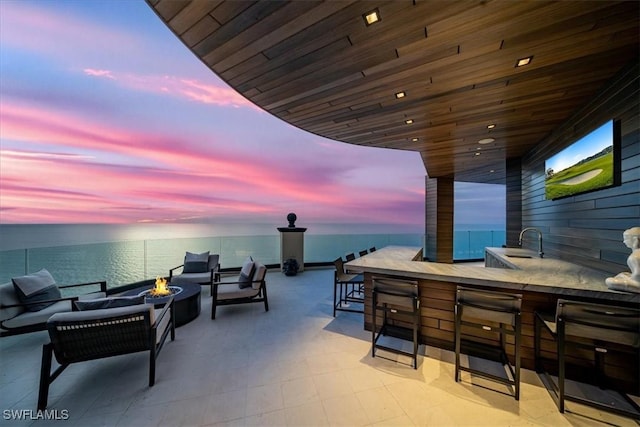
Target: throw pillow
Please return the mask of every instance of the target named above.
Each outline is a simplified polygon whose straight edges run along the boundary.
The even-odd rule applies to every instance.
[[[114,308],[136,305],[145,303],[144,296],[135,296],[131,297],[124,297],[102,298],[92,300],[80,301],[74,301],[77,310],[81,311]]]
[[[28,275],[12,278],[13,285],[18,299],[21,303],[35,303],[39,301],[43,301],[57,299],[61,298],[61,293],[50,273],[44,268],[39,271]],[[33,312],[39,311],[55,303],[55,302],[44,302],[40,304],[31,304],[26,306],[26,310]]]
[[[209,252],[198,254],[187,252],[186,253],[184,262],[183,273],[202,273],[207,272],[208,264]]]
[[[242,289],[252,286],[252,278],[254,273],[255,267],[255,263],[250,255],[244,262],[238,280],[239,284],[239,288]]]

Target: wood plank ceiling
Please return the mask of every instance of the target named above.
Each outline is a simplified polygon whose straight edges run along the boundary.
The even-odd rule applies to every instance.
[[[639,5],[637,1],[441,1],[206,1],[146,0],[162,20],[204,64],[244,96],[267,111],[297,127],[328,138],[353,144],[416,151],[421,154],[429,177],[452,177],[459,181],[504,182],[506,158],[521,157],[599,91],[601,86],[639,53]],[[381,21],[367,26],[362,15],[377,8]],[[517,60],[532,56],[531,64],[517,69]],[[481,145],[477,141],[491,137],[495,141]],[[407,96],[395,98],[400,91]]]

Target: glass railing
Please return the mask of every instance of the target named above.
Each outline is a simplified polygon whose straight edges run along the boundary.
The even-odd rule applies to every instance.
[[[503,230],[476,230],[470,231],[456,230],[454,233],[454,261],[484,259],[484,247],[500,247],[506,243],[506,232]]]
[[[261,236],[236,236],[162,239],[114,242],[0,251],[0,283],[8,282],[11,278],[46,268],[60,284],[82,283],[98,280],[106,280],[109,286],[118,286],[169,274],[169,269],[180,265],[186,251],[199,253],[207,251],[220,254],[220,263],[223,268],[240,266],[248,254],[265,264],[280,264],[280,235],[266,235]],[[424,236],[417,234],[348,234],[320,235],[306,234],[304,244],[305,263],[327,263],[352,252],[357,255],[359,251],[373,247],[380,248],[391,245],[424,247]],[[456,231],[454,245],[454,260],[483,259],[484,246],[501,246],[504,242],[505,232],[493,231]]]

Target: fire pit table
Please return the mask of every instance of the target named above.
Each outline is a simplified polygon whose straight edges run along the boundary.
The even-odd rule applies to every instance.
[[[173,281],[167,284],[174,298],[175,320],[175,326],[181,326],[197,318],[200,313],[201,307],[201,285],[185,281],[182,281],[176,277]],[[152,296],[150,290],[155,287],[152,280],[149,285],[141,286],[122,293],[123,296],[131,296],[144,295],[146,303],[152,303],[157,307],[162,306],[169,299],[170,295],[164,296]]]

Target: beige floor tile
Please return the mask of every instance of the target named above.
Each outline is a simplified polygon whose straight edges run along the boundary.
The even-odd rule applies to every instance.
[[[353,395],[344,395],[346,396],[335,397],[328,399],[322,401],[323,406],[330,425],[341,426],[351,426],[355,427],[360,426],[364,426],[369,424],[369,420],[364,410],[361,406],[359,400]]]
[[[353,394],[353,390],[346,376],[345,371],[340,371],[323,374],[313,376],[313,382],[318,394],[322,400],[340,396]]]
[[[250,416],[282,409],[284,408],[281,386],[280,384],[269,384],[271,385],[260,386],[247,389],[246,394],[246,416]]]
[[[366,390],[355,393],[370,422],[374,423],[406,415],[404,411],[390,392],[384,386],[379,388]]]
[[[280,427],[286,425],[285,410],[277,410],[271,412],[259,414],[247,417],[243,420],[244,422],[243,426],[267,426]]]
[[[399,417],[393,418],[371,424],[372,426],[383,427],[411,427],[415,425],[411,419],[406,415],[404,415]]]
[[[358,367],[344,370],[344,373],[353,391],[356,392],[379,387],[383,385],[382,381],[375,373],[373,369],[364,365]]]
[[[283,404],[285,408],[297,406],[315,401],[320,401],[320,396],[316,389],[314,381],[311,377],[306,377],[282,382],[281,387],[283,399]]]
[[[246,413],[245,410],[247,399],[245,390],[214,394],[209,397],[202,415],[202,425],[214,424],[225,421],[237,419],[244,417]]]
[[[286,424],[288,426],[294,427],[301,426],[325,426],[329,425],[329,421],[325,412],[323,404],[319,401],[311,402],[298,406],[285,408]]]

